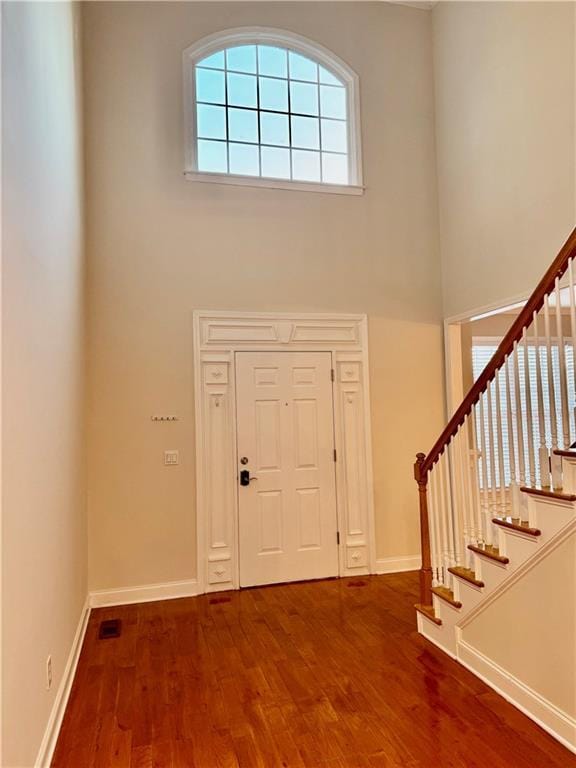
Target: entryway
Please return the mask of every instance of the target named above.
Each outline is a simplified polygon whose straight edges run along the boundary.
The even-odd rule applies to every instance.
[[[240,587],[338,576],[338,554],[335,463],[334,414],[332,386],[332,357],[330,352],[237,352],[235,356],[238,472]]]
[[[225,591],[246,586],[319,578],[366,575],[375,568],[367,319],[365,315],[200,311],[194,311],[194,384],[196,447],[197,592]]]

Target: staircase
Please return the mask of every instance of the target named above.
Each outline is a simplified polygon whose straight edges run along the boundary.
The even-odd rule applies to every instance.
[[[569,448],[576,440],[576,380],[575,376],[576,302],[573,261],[576,257],[576,228],[523,308],[492,358],[428,454],[418,454],[415,469],[420,501],[422,568],[420,574],[420,603],[416,606],[419,632],[486,680],[572,750],[576,751],[576,629],[574,624],[576,573],[576,558],[566,559],[566,546],[576,546],[576,451]],[[551,600],[541,598],[532,605],[522,594],[540,574],[550,580],[551,564],[558,568],[549,587]],[[556,647],[554,635],[540,657],[538,642],[539,627],[564,626],[560,634],[574,636]],[[512,643],[518,648],[518,658],[530,648],[534,664],[544,664],[539,675],[515,660],[508,647]],[[488,651],[479,649],[477,638],[491,633],[484,643]],[[566,659],[554,657],[546,667],[545,653],[566,655]],[[563,608],[557,592],[565,587],[567,603]],[[491,628],[491,616],[500,617]]]

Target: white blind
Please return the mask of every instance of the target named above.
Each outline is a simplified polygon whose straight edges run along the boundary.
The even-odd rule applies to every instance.
[[[528,365],[530,402],[532,418],[532,434],[528,436],[527,423],[527,403],[525,381],[525,349],[519,346],[517,359],[520,383],[520,403],[516,402],[512,362],[510,395],[514,445],[518,446],[517,419],[518,411],[522,415],[525,468],[520,468],[518,450],[514,450],[516,478],[525,477],[528,467],[528,441],[532,438],[535,461],[536,484],[540,483],[540,470],[537,457],[540,444],[540,424],[538,407],[536,346],[531,341],[528,346]],[[505,485],[510,485],[510,437],[508,433],[508,405],[506,391],[505,372],[500,371],[497,387],[493,391],[499,398],[501,411],[502,451]],[[543,395],[544,441],[549,450],[552,446],[550,408],[550,384],[548,376],[548,354],[545,346],[539,345]],[[567,437],[569,443],[576,432],[574,413],[576,403],[573,346],[566,344],[564,348],[568,395],[568,416],[570,433]],[[552,369],[552,379],[558,439],[558,444],[563,445],[562,405],[560,391],[559,345],[555,342],[551,345]],[[474,381],[480,375],[496,351],[498,345],[492,340],[474,339],[472,349],[472,362]],[[497,488],[501,485],[497,434],[497,403],[493,401],[492,425],[494,438],[495,471],[487,461],[487,487],[492,487],[494,479]],[[484,407],[484,429],[487,436],[490,422],[488,408]],[[478,434],[478,450],[485,449]],[[484,487],[484,479],[480,477],[481,487]]]

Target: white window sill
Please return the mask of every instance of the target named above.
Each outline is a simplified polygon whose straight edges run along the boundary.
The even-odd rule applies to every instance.
[[[204,173],[196,171],[185,171],[183,176],[190,181],[214,183],[237,186],[259,187],[277,189],[346,195],[362,195],[365,187],[356,185],[341,185],[287,180],[216,173]]]

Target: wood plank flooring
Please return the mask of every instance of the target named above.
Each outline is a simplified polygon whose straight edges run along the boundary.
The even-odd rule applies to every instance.
[[[413,573],[285,585],[93,611],[74,684],[52,765],[56,768],[385,768],[576,768],[576,757],[470,673],[416,634],[414,604],[417,600],[417,575]],[[98,640],[99,622],[118,617],[123,623],[121,638]]]

